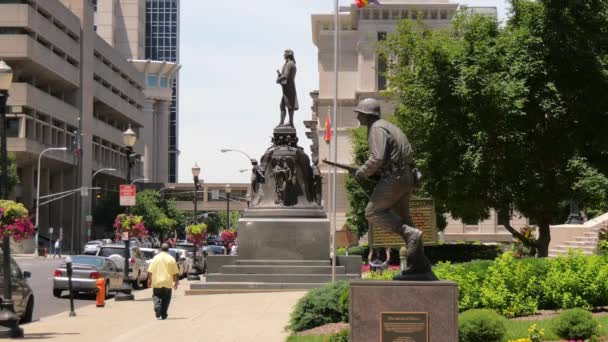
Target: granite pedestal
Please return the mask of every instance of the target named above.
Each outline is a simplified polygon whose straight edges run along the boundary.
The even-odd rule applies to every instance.
[[[412,342],[458,342],[458,297],[457,284],[449,281],[352,281],[350,287],[350,342],[387,341],[393,341],[394,335],[419,336],[397,339]],[[424,333],[414,330],[423,329],[422,323],[413,319],[407,320],[417,315],[429,317]],[[381,322],[381,313],[388,313],[397,319]],[[386,338],[392,334],[393,338]]]
[[[192,284],[187,294],[200,294],[263,291],[280,291],[301,290],[319,287],[332,280],[332,269],[329,249],[330,245],[330,224],[323,212],[319,211],[323,217],[297,217],[297,211],[291,218],[250,216],[246,215],[240,219],[237,227],[239,244],[237,256],[209,256],[207,260],[207,276],[205,281]],[[336,261],[336,280],[355,280],[361,278],[361,256],[339,256]]]

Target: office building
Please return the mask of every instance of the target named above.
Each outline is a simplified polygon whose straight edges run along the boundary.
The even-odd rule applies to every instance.
[[[179,63],[180,0],[145,0],[145,54],[144,59],[175,63]],[[176,183],[178,174],[179,140],[179,132],[178,128],[179,118],[179,76],[176,76],[171,85],[173,90],[172,99],[170,106],[170,112],[168,132],[168,151],[167,155],[168,171],[168,179],[163,182]]]

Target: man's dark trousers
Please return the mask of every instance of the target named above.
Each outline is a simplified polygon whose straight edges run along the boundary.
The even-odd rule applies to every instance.
[[[157,318],[159,317],[163,319],[167,319],[167,311],[171,300],[172,288],[153,288],[153,296],[154,308]]]

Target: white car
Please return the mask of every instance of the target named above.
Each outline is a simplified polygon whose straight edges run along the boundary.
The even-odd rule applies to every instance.
[[[101,240],[94,240],[87,242],[84,247],[84,251],[83,254],[88,255],[96,255],[100,247],[104,245],[104,242]]]
[[[147,279],[148,277],[147,266],[138,246],[130,246],[129,271],[129,277],[134,289],[139,289],[140,286],[147,287]],[[106,257],[115,262],[116,266],[124,272],[124,255],[125,247],[121,244],[102,245],[96,256],[101,256]]]

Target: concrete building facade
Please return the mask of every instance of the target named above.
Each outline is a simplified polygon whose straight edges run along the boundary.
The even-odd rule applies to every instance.
[[[145,0],[145,44],[144,42],[145,54],[144,59],[154,60],[175,63],[179,63],[180,0]],[[172,100],[170,104],[170,111],[168,131],[168,151],[165,155],[167,159],[168,167],[168,179],[164,182],[177,183],[179,161],[179,132],[178,128],[179,118],[179,75],[176,75],[171,84],[172,92]]]
[[[359,9],[352,5],[349,12],[339,14],[338,80],[339,84],[338,99],[337,122],[333,123],[337,128],[338,163],[353,164],[353,155],[351,139],[351,129],[358,126],[358,122],[353,111],[360,100],[369,97],[377,98],[381,103],[383,115],[393,113],[394,105],[392,101],[380,96],[380,91],[386,88],[386,78],[382,75],[386,70],[386,65],[376,54],[376,45],[394,31],[400,20],[421,20],[431,28],[447,28],[459,7],[457,3],[446,0],[383,0],[381,6],[372,5]],[[318,145],[320,159],[330,159],[329,146],[323,139],[325,118],[332,112],[334,93],[334,14],[316,14],[311,16],[313,41],[318,50],[319,89],[311,93],[313,102],[311,119],[304,122],[310,130],[309,136],[318,141],[313,141],[314,148]],[[489,220],[473,224],[466,224],[450,219],[446,233],[449,238],[455,240],[510,240],[510,235],[499,223],[498,215],[494,212]],[[338,230],[345,228],[348,203],[344,184],[346,173],[340,170],[337,176],[336,211]],[[324,176],[324,200],[327,204],[329,200],[327,181],[329,174],[329,168],[322,164],[321,168]],[[496,9],[491,7],[471,8],[472,12],[496,16]],[[510,222],[517,227],[526,224],[526,220],[513,217]]]
[[[37,173],[40,172],[40,196],[86,186],[97,186],[107,189],[116,189],[126,178],[127,160],[122,135],[129,125],[140,137],[145,121],[143,109],[146,103],[144,76],[122,54],[111,46],[94,31],[94,9],[91,0],[9,0],[0,2],[0,57],[13,68],[14,80],[8,101],[8,151],[16,155],[20,183],[11,196],[34,210]],[[88,236],[86,217],[91,213],[89,198],[95,194],[90,192],[83,194],[79,193],[40,207],[40,240],[56,239],[61,231],[64,237],[64,248],[80,247]],[[44,154],[41,160],[41,169],[37,170],[37,160],[41,152],[47,147],[66,147],[68,152],[56,151]],[[142,163],[137,160],[131,174],[135,177],[143,177]],[[136,154],[144,154],[144,145],[140,139],[134,148]],[[28,241],[21,246],[26,251],[33,250],[33,241]],[[117,170],[101,172],[92,180],[93,173],[106,167]],[[53,237],[49,232],[50,227],[54,228]]]

